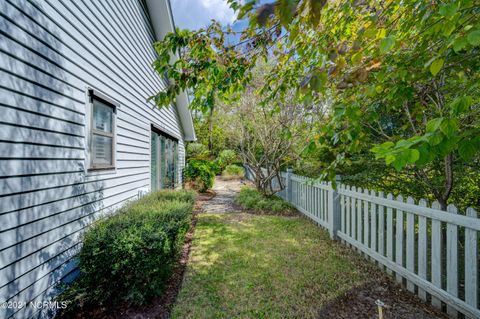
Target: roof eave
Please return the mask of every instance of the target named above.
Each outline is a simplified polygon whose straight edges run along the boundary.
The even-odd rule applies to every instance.
[[[157,40],[162,40],[168,32],[175,32],[175,26],[169,0],[146,0],[147,9],[151,19],[153,29]],[[189,107],[189,99],[188,94],[183,90],[176,98],[177,111],[182,127],[184,141],[196,141],[196,136],[191,113]]]

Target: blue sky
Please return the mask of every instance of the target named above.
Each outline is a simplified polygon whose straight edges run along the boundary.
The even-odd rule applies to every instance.
[[[219,21],[222,25],[231,24],[235,21],[236,14],[229,7],[229,6],[225,0],[170,0],[176,26],[180,28],[185,28],[193,30],[204,27],[210,23],[211,19]]]

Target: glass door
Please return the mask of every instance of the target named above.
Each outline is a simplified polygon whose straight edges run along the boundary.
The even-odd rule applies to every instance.
[[[151,179],[152,191],[169,188],[175,188],[178,184],[178,144],[177,140],[166,136],[152,129],[151,136]]]

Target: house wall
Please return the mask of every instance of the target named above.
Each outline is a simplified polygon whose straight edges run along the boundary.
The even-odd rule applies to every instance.
[[[78,1],[2,0],[0,4],[0,301],[25,302],[47,300],[54,292],[56,283],[61,279],[75,274],[75,264],[70,260],[79,250],[79,235],[94,220],[108,213],[126,201],[135,199],[140,188],[150,187],[150,124],[179,139],[180,170],[184,162],[184,146],[178,117],[174,107],[159,110],[151,103],[146,102],[147,98],[165,86],[150,66],[156,54],[151,46],[155,36],[143,1],[89,0]],[[116,168],[114,172],[90,174],[85,171],[86,88],[91,87],[102,92],[121,104],[117,117]],[[29,305],[21,309],[0,307],[0,318],[20,318],[37,317],[40,312]]]

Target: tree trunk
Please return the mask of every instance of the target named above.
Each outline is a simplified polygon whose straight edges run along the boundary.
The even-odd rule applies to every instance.
[[[213,106],[210,110],[209,119],[208,118],[209,124],[208,142],[208,148],[210,152],[212,151],[213,147],[213,113],[214,111]]]
[[[438,200],[441,206],[442,210],[447,210],[448,200],[450,196],[451,192],[453,188],[453,154],[451,153],[444,158],[444,167],[445,181],[443,189],[443,192]]]

